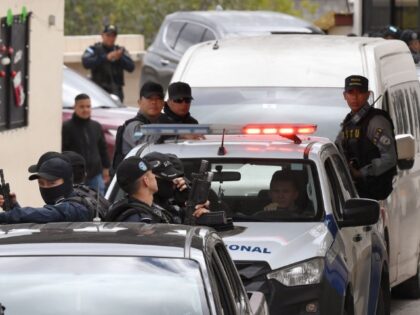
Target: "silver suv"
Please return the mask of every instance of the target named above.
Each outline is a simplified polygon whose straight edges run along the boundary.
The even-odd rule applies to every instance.
[[[240,36],[246,36],[270,34],[281,34],[296,33],[323,34],[322,30],[311,24],[301,19],[285,14],[275,12],[263,11],[192,11],[188,12],[176,12],[166,16],[153,43],[148,49],[143,60],[143,66],[141,74],[141,84],[148,81],[153,81],[161,84],[166,88],[179,61],[185,51],[191,46],[198,43],[221,38]]]

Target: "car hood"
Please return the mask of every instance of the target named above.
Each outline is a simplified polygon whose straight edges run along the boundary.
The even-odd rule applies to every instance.
[[[235,224],[234,229],[220,233],[233,260],[236,261],[266,261],[270,266],[272,270],[286,266],[314,257],[324,256],[326,252],[331,245],[333,240],[332,236],[323,222],[298,222],[277,222],[273,223],[249,222],[239,222]]]
[[[340,123],[344,118],[348,111],[348,107],[344,106],[333,106],[304,105],[288,104],[265,103],[261,104],[248,104],[228,105],[224,104],[218,105],[191,105],[191,115],[201,123],[236,124],[259,123],[273,123],[277,122],[290,123],[306,123],[317,124],[318,128],[315,135],[329,138],[334,141],[340,128]],[[230,115],[226,113],[235,113]]]

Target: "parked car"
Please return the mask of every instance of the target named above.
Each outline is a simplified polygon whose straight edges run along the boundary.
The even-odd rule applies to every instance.
[[[166,16],[152,45],[148,48],[143,60],[143,65],[141,73],[141,84],[150,81],[158,82],[166,88],[179,61],[183,54],[190,46],[202,42],[229,37],[248,36],[264,34],[305,33],[322,34],[323,32],[317,27],[301,19],[285,14],[275,12],[263,11],[190,11],[188,12],[176,12]]]
[[[75,96],[81,93],[84,93],[90,96],[92,107],[92,119],[98,121],[102,126],[107,144],[110,158],[112,158],[114,150],[116,133],[118,126],[122,125],[126,120],[136,116],[137,109],[133,107],[127,107],[121,104],[117,96],[113,97],[107,92],[86,77],[84,77],[68,67],[63,67],[62,103],[63,111],[63,121],[70,119],[73,113],[74,100]]]
[[[5,309],[5,314],[30,314],[34,315],[89,314],[113,315],[119,314],[171,315],[194,314],[198,315],[223,314],[263,315],[267,314],[267,306],[263,294],[258,292],[249,292],[249,298],[222,240],[214,230],[202,227],[192,227],[177,225],[147,225],[140,223],[52,223],[43,225],[27,224],[0,226],[0,303]]]
[[[190,113],[201,123],[234,123],[287,121],[292,122],[312,122],[318,125],[317,135],[335,140],[343,119],[350,110],[343,97],[344,80],[347,76],[355,74],[366,76],[369,80],[369,88],[372,92],[369,103],[388,112],[393,121],[396,137],[398,157],[398,175],[394,178],[392,194],[381,205],[386,209],[384,231],[390,258],[390,278],[391,288],[401,284],[400,291],[407,297],[420,297],[420,230],[417,223],[420,219],[420,206],[416,192],[420,187],[420,153],[418,149],[420,142],[420,86],[413,59],[406,44],[402,41],[393,41],[377,38],[306,35],[279,35],[237,39],[218,40],[219,49],[214,49],[215,41],[199,44],[189,49],[183,57],[173,77],[174,81],[185,81],[191,85],[194,98]],[[410,156],[403,156],[401,148],[402,144],[410,148]]]
[[[209,197],[211,210],[223,211],[233,220],[234,230],[221,231],[221,234],[247,289],[264,292],[270,308],[270,313],[294,315],[307,314],[343,315],[354,314],[388,315],[390,311],[389,268],[385,241],[378,222],[380,210],[378,201],[358,198],[346,164],[336,147],[329,139],[311,136],[316,127],[311,125],[279,124],[253,124],[244,126],[236,126],[237,130],[233,130],[228,126],[214,128],[225,135],[207,135],[213,132],[212,125],[173,125],[171,130],[181,133],[206,133],[205,140],[169,140],[161,144],[143,144],[133,149],[129,155],[142,156],[153,151],[175,154],[182,160],[186,177],[192,179],[191,175],[199,170],[202,160],[206,160],[213,175]],[[266,210],[266,206],[273,202],[270,198],[270,182],[273,175],[279,171],[287,172],[296,181],[297,196],[293,210],[279,209]],[[123,197],[114,177],[106,196],[111,202]],[[153,129],[156,134],[171,132],[165,125],[149,125],[143,127],[142,132]],[[286,190],[280,193],[296,195],[295,191]]]

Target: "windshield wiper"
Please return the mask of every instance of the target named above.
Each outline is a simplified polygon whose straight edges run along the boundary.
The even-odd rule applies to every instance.
[[[107,105],[100,105],[102,106],[97,106],[94,108],[106,109],[115,108]]]

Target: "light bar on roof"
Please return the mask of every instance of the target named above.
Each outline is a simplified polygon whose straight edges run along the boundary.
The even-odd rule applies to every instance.
[[[279,135],[283,136],[300,135],[307,135],[315,133],[317,126],[313,124],[292,124],[251,124],[245,125],[209,124],[150,124],[141,126],[140,131],[143,135],[184,135],[189,134],[212,135],[210,134],[219,135],[224,133],[228,135],[239,135],[243,134],[252,135]]]

